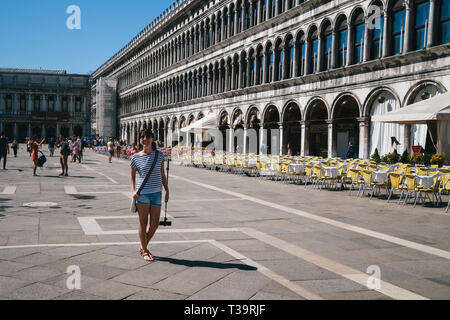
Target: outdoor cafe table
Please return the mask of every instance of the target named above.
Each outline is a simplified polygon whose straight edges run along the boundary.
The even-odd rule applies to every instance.
[[[386,183],[388,180],[388,176],[389,172],[375,171],[373,171],[372,174],[372,180],[381,183]]]
[[[323,167],[324,172],[325,176],[329,177],[334,178],[338,177],[339,173],[339,171],[337,167]]]
[[[250,160],[245,160],[244,162],[244,166],[247,167],[256,167],[257,165],[257,160],[255,159],[248,159]]]
[[[298,174],[304,172],[305,165],[303,164],[299,164],[291,163],[288,165],[288,169],[290,173],[296,173]]]
[[[416,178],[416,184],[421,186],[427,189],[432,187],[434,182],[434,177],[432,176],[421,176],[417,175]]]

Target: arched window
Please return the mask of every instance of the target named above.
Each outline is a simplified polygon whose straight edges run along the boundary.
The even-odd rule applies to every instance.
[[[251,10],[250,5],[248,1],[245,1],[245,29],[249,29],[251,25],[252,19],[251,14]]]
[[[267,57],[268,67],[267,78],[267,82],[269,83],[273,81],[273,76],[274,62],[274,58],[272,46],[268,48]]]
[[[236,14],[234,6],[233,5],[230,9],[230,22],[229,31],[230,36],[233,36],[234,34],[235,17]]]
[[[205,32],[205,36],[204,49],[208,48],[211,44],[210,33],[210,26],[209,21],[206,25]]]
[[[287,43],[285,47],[285,70],[284,77],[285,79],[289,79],[293,77],[293,63],[295,58],[294,55],[294,42],[292,38],[288,39]]]
[[[310,37],[311,50],[310,63],[310,67],[312,71],[312,73],[314,73],[318,72],[318,56],[319,52],[318,43],[319,45],[318,32],[316,28],[311,32]]]
[[[255,83],[255,78],[256,64],[256,60],[255,55],[253,52],[250,56],[249,63],[250,73],[249,82],[249,86],[253,86]]]
[[[256,26],[257,24],[257,20],[259,9],[259,1],[255,1],[257,2],[252,2],[251,11],[252,9],[251,18],[252,16],[252,21],[251,26]]]
[[[275,51],[275,60],[276,68],[275,72],[276,72],[274,81],[278,81],[283,80],[283,73],[284,67],[283,69],[284,58],[284,54],[281,41],[278,43],[277,43]]]
[[[450,43],[450,0],[442,0],[440,6],[440,21],[439,30],[440,38],[439,36],[440,44],[445,44]]]
[[[267,17],[267,0],[261,0],[262,6],[261,11],[262,9],[262,21],[266,21]]]
[[[354,45],[353,50],[354,63],[357,64],[363,62],[364,52],[364,39],[365,25],[364,16],[363,12],[360,12],[356,17],[354,21],[355,31],[353,35],[354,39],[353,40]]]
[[[393,7],[392,31],[391,46],[393,55],[401,54],[403,52],[405,37],[405,26],[406,10],[402,0],[397,0]]]
[[[338,50],[336,62],[336,66],[339,67],[343,67],[346,65],[347,61],[347,42],[348,32],[347,23],[346,19],[343,19],[338,26],[337,31],[337,35],[338,37],[337,42],[338,46]]]
[[[415,20],[414,40],[415,45],[415,49],[418,50],[426,48],[429,30],[429,21],[430,1],[416,1]]]
[[[262,48],[261,47],[258,51],[257,56],[257,71],[256,84],[258,85],[262,83],[263,81],[263,76],[264,60],[264,56],[262,52]]]
[[[331,69],[332,46],[332,40],[333,40],[332,36],[332,32],[331,25],[329,22],[326,27],[325,27],[323,31],[322,40],[324,40],[323,47],[323,60],[321,64],[323,65],[323,70],[325,71]]]
[[[298,70],[296,70],[296,74],[297,76],[301,76],[305,75],[306,54],[306,47],[304,35],[302,33],[297,39],[297,50],[298,54],[297,58],[298,64]]]
[[[237,33],[240,33],[242,30],[242,21],[243,17],[242,12],[242,6],[240,2],[237,7]]]
[[[217,37],[217,42],[221,42],[222,40],[222,17],[218,17],[217,22],[217,32],[216,39]]]
[[[247,59],[245,55],[244,54],[241,58],[241,87],[239,88],[244,88],[246,87],[247,77]]]
[[[271,0],[271,8],[270,12],[271,10],[270,18],[272,18],[276,16],[276,4],[277,0]]]

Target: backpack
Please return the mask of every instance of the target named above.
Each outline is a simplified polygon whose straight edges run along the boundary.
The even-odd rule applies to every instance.
[[[70,149],[68,143],[63,143],[61,147],[61,155],[68,156],[70,153]]]

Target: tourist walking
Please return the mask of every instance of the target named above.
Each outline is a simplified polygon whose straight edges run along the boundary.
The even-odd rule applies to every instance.
[[[31,157],[34,165],[33,168],[33,176],[37,176],[36,171],[37,168],[39,155],[38,156],[39,148],[43,143],[45,140],[45,138],[43,138],[39,144],[37,137],[35,136],[33,137],[32,137],[30,146],[31,150]]]
[[[140,133],[140,142],[143,146],[143,150],[133,155],[130,162],[131,170],[130,181],[133,197],[136,201],[136,205],[139,216],[139,225],[138,230],[141,246],[139,250],[142,257],[147,261],[153,261],[154,257],[147,248],[159,225],[161,208],[162,186],[164,186],[165,192],[165,202],[169,202],[169,191],[166,177],[164,169],[164,155],[157,150],[153,134],[148,130],[142,130]],[[141,186],[152,167],[153,167],[148,180],[144,186]],[[139,179],[136,185],[136,170],[139,174]],[[150,225],[149,222],[149,215],[150,217]]]
[[[50,155],[52,158],[54,154],[55,142],[53,138],[51,138],[48,145],[49,150],[50,154]]]
[[[107,144],[108,151],[109,155],[109,163],[111,163],[111,160],[114,155],[114,144],[112,138],[109,138],[109,140]]]
[[[14,157],[17,157],[17,153],[18,151],[19,145],[16,138],[14,138],[12,144],[12,148],[14,153]]]
[[[120,141],[118,140],[117,139],[115,143],[116,147],[117,158],[120,159],[121,145]]]
[[[62,173],[58,176],[68,176],[68,157],[70,153],[70,149],[68,141],[66,140],[64,136],[59,136],[61,137],[57,140],[56,145],[60,150],[60,162],[62,170]]]
[[[31,139],[29,138],[27,138],[27,153],[28,151],[30,158],[31,156]]]
[[[353,158],[355,153],[354,150],[354,148],[352,142],[350,141],[348,145],[347,154],[346,153],[346,158]]]
[[[2,132],[0,136],[0,162],[2,158],[3,160],[3,169],[6,170],[7,153],[8,154],[10,153],[8,141],[7,139],[4,132]]]

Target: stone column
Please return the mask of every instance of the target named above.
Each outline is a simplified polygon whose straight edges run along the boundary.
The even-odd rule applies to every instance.
[[[434,45],[435,41],[435,22],[436,0],[430,0],[429,18],[428,25],[428,35],[426,47],[428,48]]]
[[[383,40],[382,57],[387,57],[389,54],[389,35],[388,31],[389,27],[388,20],[390,20],[389,13],[387,10],[384,10],[384,23],[382,39]]]
[[[305,156],[309,154],[309,136],[308,138],[309,132],[309,126],[307,122],[303,120],[301,122],[300,120],[301,126],[301,156]]]
[[[353,53],[352,47],[353,49],[353,30],[354,30],[353,26],[349,23],[348,23],[347,42],[347,54],[346,61],[347,59],[345,66],[347,66],[351,65]]]
[[[0,122],[0,133],[3,132],[4,132],[3,123],[4,122]]]
[[[366,20],[365,23],[364,40],[363,45],[364,49],[363,54],[363,62],[365,62],[369,60],[370,58],[370,54],[369,47],[370,49],[369,42],[369,33],[368,22],[367,20],[369,19],[364,19]]]
[[[235,88],[235,78],[236,66],[234,62],[235,61],[232,61],[231,66],[231,90],[234,90]]]
[[[405,24],[404,45],[403,49],[403,53],[407,53],[411,50],[412,34],[412,29],[413,29],[411,25],[413,19],[412,14],[412,9],[410,6],[409,1],[406,1],[406,9]]]
[[[283,153],[283,128],[282,123],[280,123],[279,128],[279,136],[280,134],[279,139],[280,139],[279,142],[279,155],[282,155]]]
[[[402,125],[403,127],[404,132],[403,151],[406,150],[411,154],[412,152],[411,147],[412,149],[411,142],[411,125]]]
[[[30,139],[31,137],[31,123],[28,123],[27,131],[27,135]]]
[[[357,119],[359,123],[359,153],[358,157],[362,159],[368,159],[369,157],[369,118],[367,117],[363,117],[361,118],[357,118]]]
[[[56,137],[59,138],[60,134],[60,125],[57,121],[56,126]]]
[[[16,92],[15,94],[13,94],[14,99],[12,109],[14,114],[19,114],[19,110],[20,110],[19,106],[19,102],[18,95]]]
[[[69,130],[69,137],[72,137],[73,135],[73,123],[70,123]]]
[[[310,65],[311,58],[312,52],[311,54],[312,45],[310,41],[306,39],[305,44],[306,45],[305,52],[305,67],[304,74],[307,75],[307,74],[311,74],[311,69],[312,69]]]
[[[328,142],[328,153],[327,157],[329,158],[333,157],[333,148],[334,150],[333,141],[333,132],[334,134],[333,127],[333,120],[326,120],[326,122],[328,125],[328,136],[327,134]]]
[[[247,125],[244,125],[243,142],[243,150],[242,154],[244,154],[244,156],[247,152]]]
[[[257,20],[257,24],[263,23],[262,22],[263,8],[262,3],[264,0],[260,1],[262,0],[257,0],[258,2],[258,7]]]
[[[68,107],[68,111],[70,115],[72,114],[73,110],[73,98],[74,98],[72,94],[70,97],[69,95]]]
[[[32,112],[33,110],[32,96],[33,95],[29,94],[26,96],[28,97],[27,102],[27,110],[28,112]]]
[[[46,134],[45,124],[42,124],[41,131],[41,139],[44,138],[45,138]]]
[[[238,32],[238,12],[237,8],[235,8],[234,21],[234,34],[235,36]]]
[[[247,64],[246,81],[246,87],[250,87],[251,85],[252,61],[253,60],[249,57],[247,60]],[[255,78],[256,72],[256,67],[254,71],[255,73],[254,77],[254,81],[256,77]]]
[[[279,12],[279,1],[277,0],[275,2],[275,16],[277,16]]]
[[[61,110],[60,101],[60,97],[61,96],[57,95],[55,97],[55,112],[60,112]]]
[[[4,99],[4,94],[0,93],[0,113],[6,112],[5,111],[4,101],[5,97]]]
[[[322,67],[323,53],[322,47],[324,40],[323,41],[323,37],[319,32],[318,39],[318,50],[317,65],[316,72],[318,72],[322,71]]]
[[[228,141],[229,142],[228,149],[229,152],[234,152],[234,129],[232,125],[231,125],[229,130],[228,131],[229,138]]]
[[[238,64],[239,64],[238,69],[238,89],[239,89],[243,88],[243,84],[245,80],[241,78],[243,78],[242,62],[241,59],[239,59]]]
[[[14,122],[13,127],[13,136],[16,137],[18,136],[18,131],[17,122]]]

